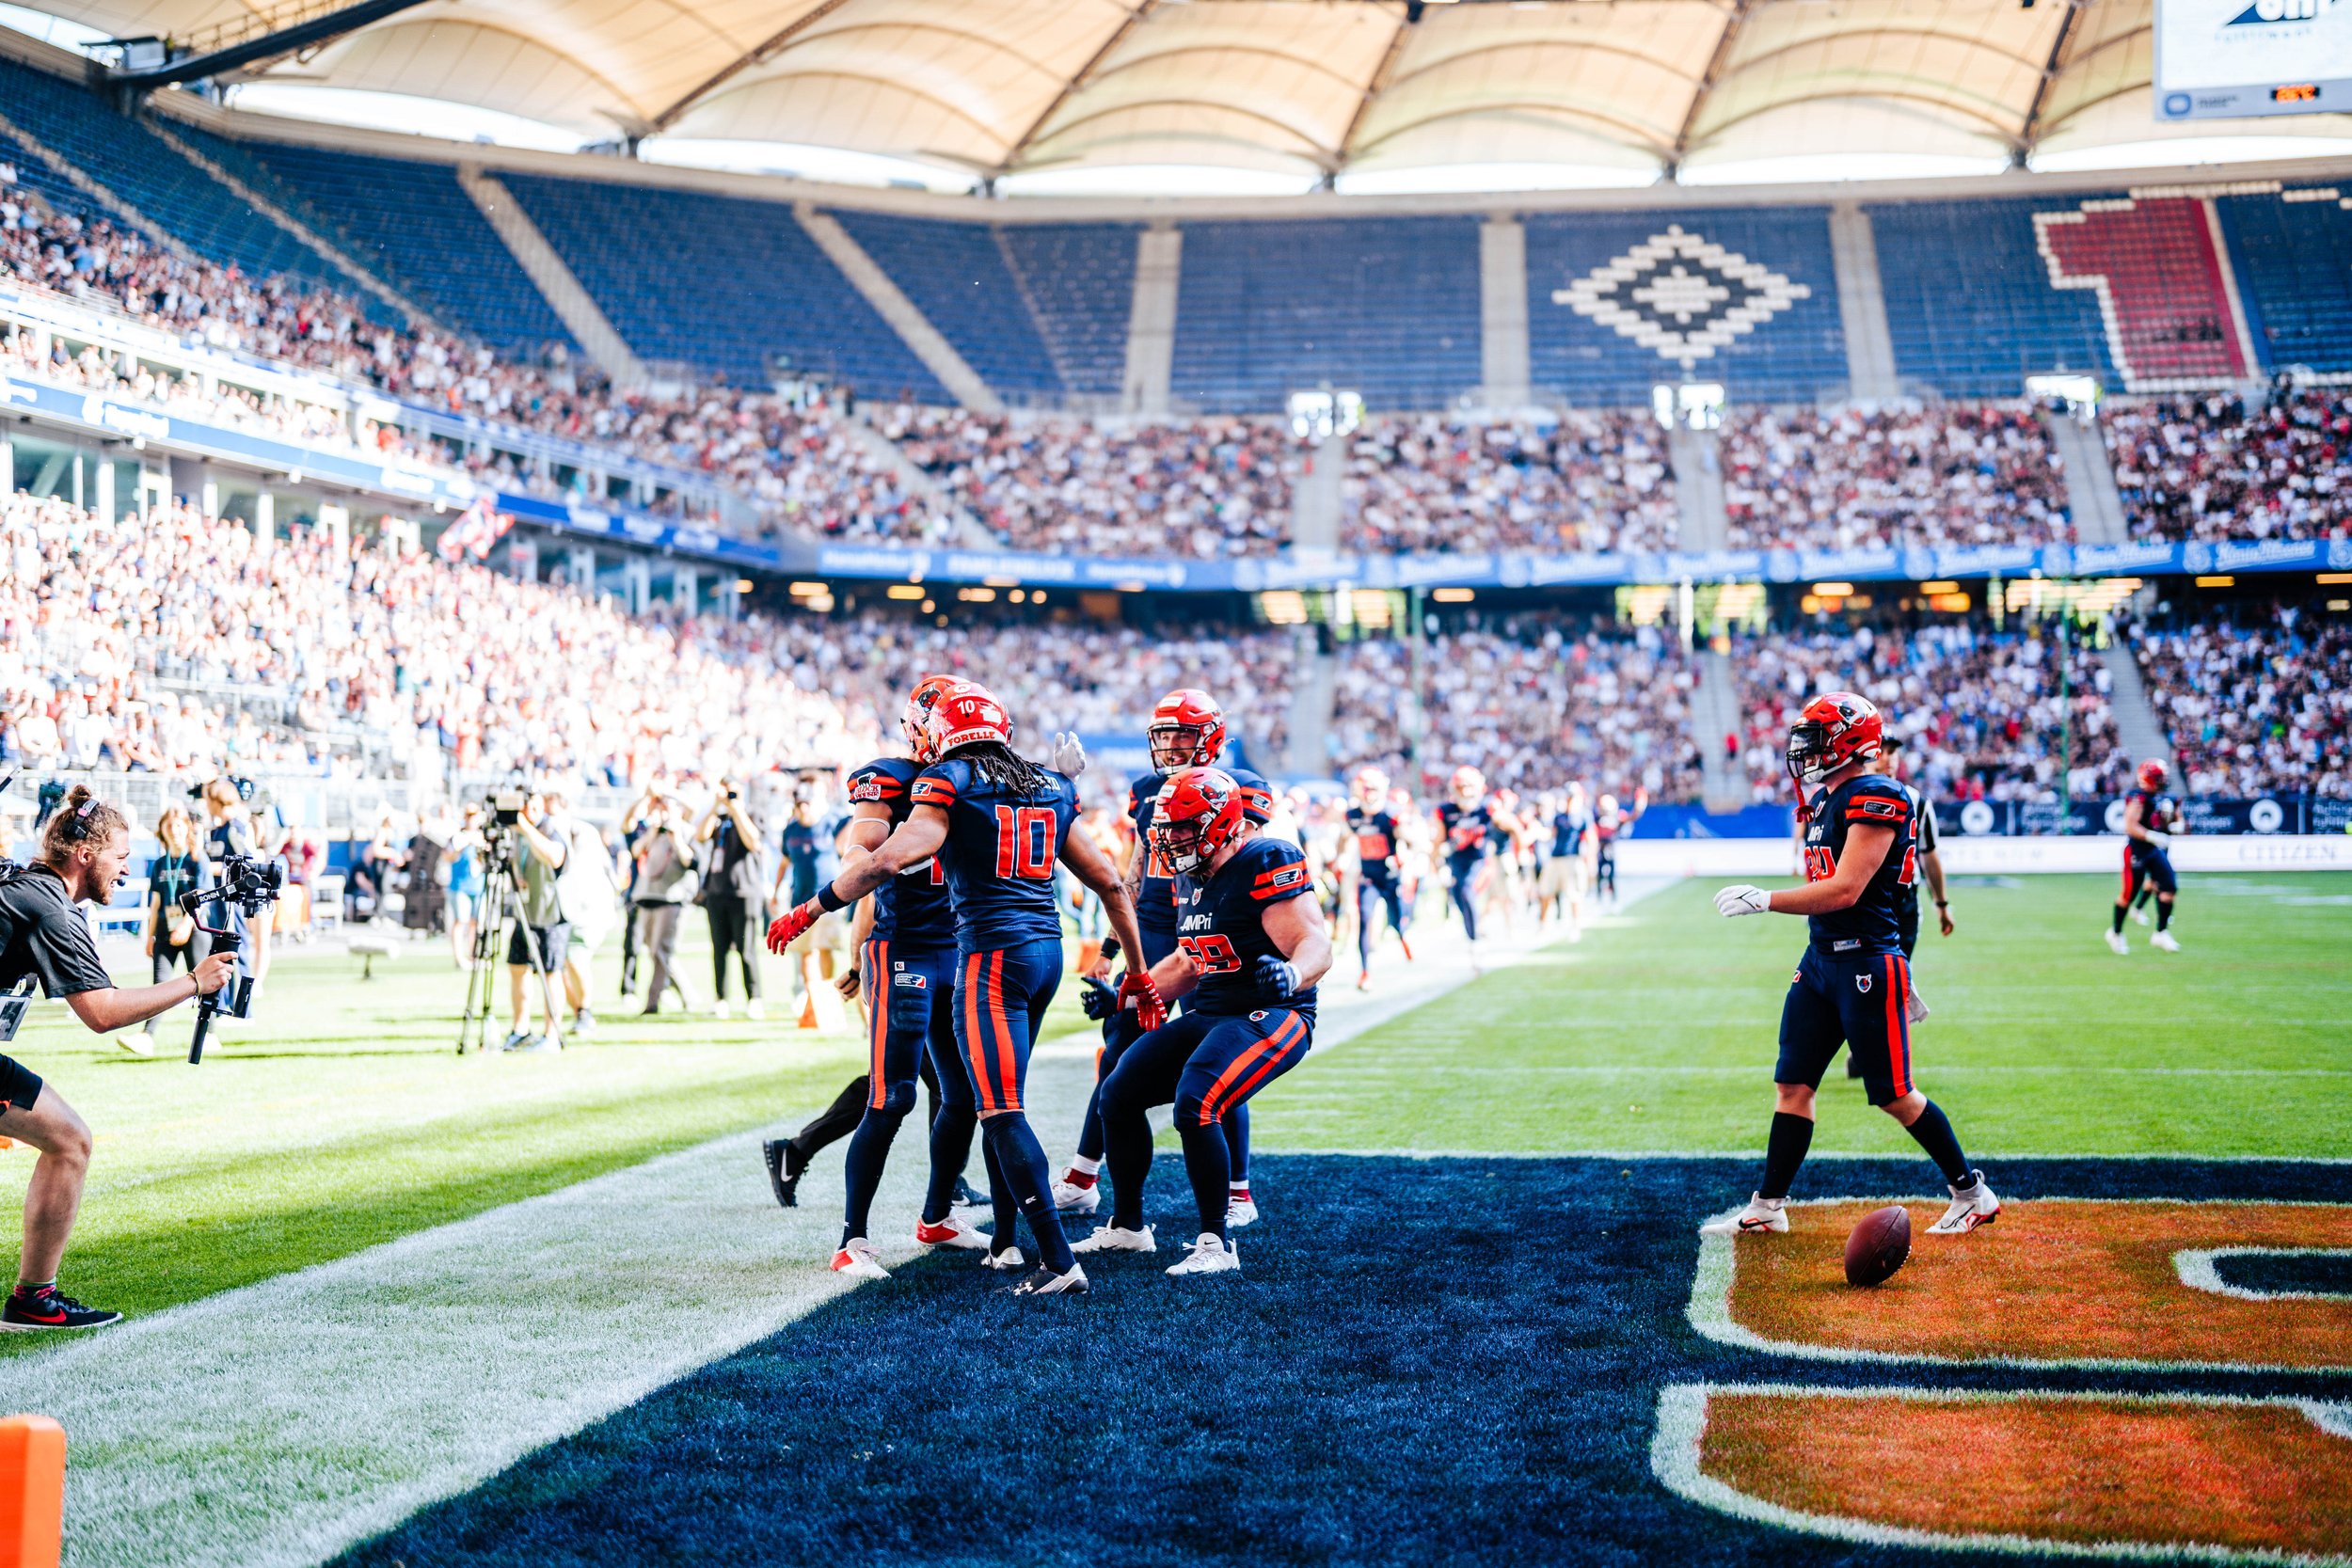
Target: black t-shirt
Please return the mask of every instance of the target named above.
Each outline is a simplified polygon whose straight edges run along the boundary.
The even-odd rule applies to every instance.
[[[99,955],[86,921],[55,872],[38,864],[0,883],[0,932],[6,933],[6,946],[0,949],[0,990],[11,989],[28,975],[39,978],[45,996],[55,998],[113,988],[114,983]]]

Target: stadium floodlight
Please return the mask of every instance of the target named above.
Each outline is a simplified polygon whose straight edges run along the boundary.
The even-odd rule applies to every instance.
[[[1316,390],[1293,392],[1286,401],[1293,429],[1299,439],[1319,441],[1335,436],[1345,436],[1359,427],[1362,421],[1363,403],[1359,393],[1344,390],[1335,391],[1327,387]]]

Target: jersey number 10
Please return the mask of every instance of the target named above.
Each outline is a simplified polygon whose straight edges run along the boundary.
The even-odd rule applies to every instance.
[[[1053,877],[1057,814],[1052,808],[997,806],[994,811],[998,829],[996,874],[1005,879],[1049,880]]]

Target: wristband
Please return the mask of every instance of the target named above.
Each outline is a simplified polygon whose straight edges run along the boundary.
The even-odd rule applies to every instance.
[[[1101,945],[1100,956],[1104,962],[1107,963],[1118,958],[1121,950],[1120,944],[1117,937],[1105,938]]]
[[[1948,901],[1944,899],[1937,899],[1933,901],[1936,908],[1943,909],[1948,907]]]
[[[833,883],[829,881],[820,886],[815,900],[820,910],[826,912],[836,911],[848,906],[852,900],[845,899],[834,894]]]

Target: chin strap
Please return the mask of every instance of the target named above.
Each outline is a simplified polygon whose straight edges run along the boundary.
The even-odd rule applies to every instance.
[[[1789,759],[1786,765],[1795,789],[1797,804],[1795,809],[1796,822],[1801,827],[1809,822],[1812,810],[1808,804],[1803,772],[1794,759]]]

